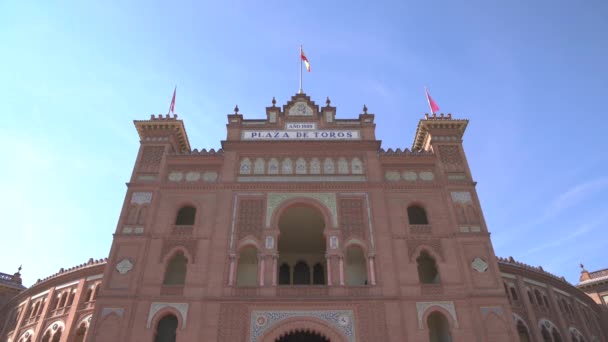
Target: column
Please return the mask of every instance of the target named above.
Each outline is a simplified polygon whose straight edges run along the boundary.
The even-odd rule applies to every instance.
[[[258,256],[258,274],[259,286],[262,287],[264,286],[265,270],[265,257],[263,254],[259,253]]]
[[[41,341],[44,331],[41,330],[45,328],[44,327],[46,318],[50,309],[55,292],[55,287],[51,288],[46,296],[46,302],[42,301],[44,306],[40,315],[38,321],[34,330],[35,336],[35,341]],[[61,336],[67,336],[67,333],[63,332]]]
[[[344,280],[344,264],[343,257],[341,256],[339,256],[339,276],[340,276],[339,280],[340,286],[344,286],[345,285]]]
[[[229,256],[229,269],[228,286],[233,286],[234,284],[234,272],[236,255],[234,253],[230,253]]]
[[[69,314],[67,319],[65,323],[65,330],[61,337],[60,342],[68,342],[68,336],[71,335],[74,325],[79,323],[75,320],[78,318],[76,313],[85,300],[86,292],[85,288],[86,284],[86,278],[81,278],[77,286],[75,297],[73,302],[69,310]],[[71,294],[71,290],[69,295],[68,293],[68,302],[70,293]]]
[[[325,256],[326,260],[327,275],[327,286],[332,286],[332,282],[331,263],[331,256],[330,256],[326,254]]]
[[[375,255],[374,254],[370,254],[368,257],[368,265],[369,271],[370,285],[376,285],[375,269],[374,260]]]
[[[16,341],[19,337],[17,335],[23,324],[24,319],[26,319],[25,315],[27,314],[28,309],[31,304],[31,299],[29,296],[26,300],[25,304],[24,304],[17,320],[17,322],[13,331],[14,331],[12,338],[13,341]]]

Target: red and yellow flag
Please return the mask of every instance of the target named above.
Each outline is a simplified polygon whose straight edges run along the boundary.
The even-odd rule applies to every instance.
[[[310,64],[303,50],[301,48],[301,60],[304,61],[307,71],[309,72],[311,71]]]

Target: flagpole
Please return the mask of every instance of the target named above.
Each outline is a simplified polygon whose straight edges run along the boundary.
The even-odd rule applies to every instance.
[[[300,57],[299,55],[300,63],[300,84],[299,93],[301,94],[303,93],[302,82],[303,75],[302,70],[302,44],[300,47]]]

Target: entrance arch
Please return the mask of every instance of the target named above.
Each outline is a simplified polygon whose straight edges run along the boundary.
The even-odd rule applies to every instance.
[[[257,340],[260,342],[344,342],[350,342],[346,337],[324,322],[310,317],[293,317],[282,322],[274,328],[272,328]]]
[[[326,267],[326,239],[324,234],[326,227],[326,222],[324,213],[314,206],[307,203],[297,202],[281,210],[278,221],[279,234],[277,248],[279,258],[278,263],[279,285],[326,285],[325,273]]]

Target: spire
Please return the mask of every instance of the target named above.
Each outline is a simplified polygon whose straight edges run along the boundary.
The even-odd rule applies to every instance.
[[[237,104],[234,109],[234,113],[237,114],[238,114],[239,110],[239,108]]]
[[[591,278],[588,271],[587,271],[582,263],[579,264],[579,265],[581,269],[581,274],[579,278],[579,282],[580,282],[591,279]]]

